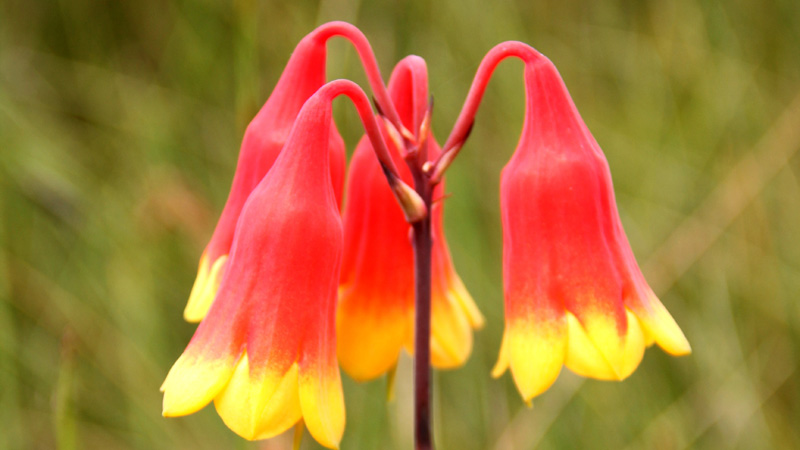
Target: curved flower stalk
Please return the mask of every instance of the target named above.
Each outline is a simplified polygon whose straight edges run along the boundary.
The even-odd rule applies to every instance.
[[[331,128],[331,100],[342,91],[340,83],[331,83],[309,99],[300,112],[285,146],[269,172],[252,192],[244,206],[236,230],[228,266],[208,315],[200,324],[187,348],[171,369],[163,385],[163,414],[170,417],[191,414],[213,400],[219,414],[228,427],[247,439],[265,439],[282,432],[302,419],[315,439],[326,447],[337,448],[345,425],[344,402],[336,357],[335,308],[343,241],[341,220],[332,184],[328,150]]]
[[[499,358],[492,375],[499,376],[509,367],[522,396],[527,401],[546,390],[556,379],[563,364],[579,375],[606,380],[621,380],[629,376],[641,361],[645,347],[655,342],[671,355],[690,354],[690,346],[676,323],[648,286],[637,264],[621,224],[615,201],[609,168],[603,153],[578,113],[558,72],[549,60],[539,54],[525,69],[526,111],[522,134],[514,155],[502,172],[501,195],[506,326]]]
[[[414,330],[414,278],[413,253],[409,235],[410,227],[392,198],[392,192],[386,184],[383,173],[369,141],[365,139],[358,144],[352,160],[348,176],[344,218],[345,246],[337,318],[338,353],[343,369],[356,380],[368,380],[379,376],[394,367],[403,347],[413,354]],[[472,347],[472,329],[481,327],[484,320],[454,269],[444,237],[442,206],[439,202],[431,211],[433,226],[432,270],[433,274],[431,357],[434,367],[453,368],[465,363]],[[424,61],[417,57],[407,57],[398,64],[390,78],[389,91],[404,126],[417,132],[419,158],[428,153],[436,157],[440,150],[432,136],[425,139],[430,118],[428,108],[427,75]],[[395,145],[391,154],[402,180],[411,183],[412,175],[402,158],[415,156],[405,154],[402,137],[387,124],[384,133]],[[433,195],[440,196],[443,188],[440,184]]]
[[[298,43],[272,94],[246,129],[230,193],[214,232],[201,257],[197,276],[184,312],[184,319],[190,322],[199,322],[207,313],[225,271],[236,225],[244,204],[252,191],[270,169],[284,145],[298,113],[306,100],[325,83],[326,55],[326,42],[333,36],[343,36],[353,43],[360,56],[377,101],[395,123],[399,121],[394,107],[389,98],[369,43],[357,28],[344,22],[331,22],[318,27]],[[344,142],[332,124],[328,144],[331,162],[331,177],[338,204],[341,205],[345,168]]]

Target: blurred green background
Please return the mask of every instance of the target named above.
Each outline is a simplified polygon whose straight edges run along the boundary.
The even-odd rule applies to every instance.
[[[551,58],[559,68],[582,115],[609,158],[623,223],[646,276],[694,346],[692,356],[676,359],[650,348],[638,370],[623,384],[585,380],[566,372],[529,410],[522,403],[509,376],[490,380],[502,331],[501,236],[498,199],[499,171],[510,156],[521,128],[523,101],[520,62],[503,63],[488,88],[472,137],[449,173],[446,230],[457,268],[488,320],[477,336],[474,352],[465,368],[436,374],[435,406],[436,438],[440,449],[623,448],[800,448],[800,298],[800,4],[795,0],[766,1],[574,2],[445,0],[377,2],[321,1],[43,1],[3,0],[0,11],[0,449],[89,448],[287,448],[292,434],[250,444],[227,430],[211,407],[184,419],[161,418],[159,385],[195,330],[181,318],[200,255],[227,195],[243,130],[268,95],[296,42],[317,25],[333,19],[352,21],[370,38],[385,76],[402,56],[413,52],[427,59],[436,108],[432,127],[441,139],[449,132],[482,54],[501,40],[525,40]],[[385,402],[385,380],[358,385],[345,377],[348,422],[343,449],[411,449],[410,361],[405,357],[399,369],[396,402]],[[330,42],[329,78],[348,77],[366,86],[354,50],[341,39]],[[351,150],[362,131],[352,107],[342,100],[336,106],[337,122]],[[303,449],[319,448],[307,434]]]

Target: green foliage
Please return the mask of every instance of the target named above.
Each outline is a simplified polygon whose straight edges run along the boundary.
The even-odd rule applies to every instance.
[[[474,353],[465,368],[436,374],[435,413],[437,440],[441,449],[622,448],[800,448],[800,386],[797,374],[800,348],[800,181],[800,3],[790,0],[766,2],[553,2],[460,0],[387,2],[163,2],[5,1],[0,5],[0,419],[0,448],[282,448],[291,444],[292,432],[266,443],[248,444],[226,429],[211,408],[182,419],[161,418],[159,385],[195,329],[180,318],[201,252],[225,200],[244,127],[265,100],[296,42],[316,25],[334,18],[354,22],[371,39],[384,74],[408,51],[427,58],[435,101],[434,132],[442,139],[450,129],[482,54],[501,40],[527,41],[556,62],[585,120],[609,158],[624,226],[648,278],[693,345],[694,354],[678,360],[649,349],[640,368],[624,383],[587,381],[564,371],[557,383],[528,409],[521,402],[508,375],[490,380],[502,330],[502,288],[498,188],[499,172],[515,146],[522,119],[521,63],[503,63],[489,87],[472,136],[448,175],[447,230],[457,269],[487,317],[487,327],[478,333]],[[385,380],[362,384],[345,379],[348,422],[344,449],[411,449],[410,363],[406,357],[398,369],[396,402],[385,402]],[[367,84],[351,48],[339,40],[330,43],[330,78],[345,77]],[[351,106],[337,103],[336,120],[351,150],[362,131]],[[318,448],[307,436],[302,448]]]

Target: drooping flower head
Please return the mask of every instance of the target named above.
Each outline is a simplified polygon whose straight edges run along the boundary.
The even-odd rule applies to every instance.
[[[413,252],[410,240],[410,227],[397,205],[369,141],[363,138],[355,150],[349,169],[344,214],[345,246],[339,295],[340,302],[337,315],[338,353],[343,369],[356,380],[374,379],[394,367],[402,349],[413,350],[414,316],[414,289]],[[431,210],[433,225],[432,273],[432,320],[431,353],[433,365],[440,368],[451,368],[464,364],[472,348],[472,329],[482,326],[483,319],[454,269],[443,233],[441,201]],[[427,74],[423,59],[411,56],[401,61],[390,76],[389,90],[403,125],[409,130],[419,130],[428,125],[423,125],[428,107]],[[390,144],[392,157],[404,182],[412,183],[412,178],[401,152],[406,151]],[[431,135],[425,140],[429,157],[436,157],[441,150]],[[440,197],[444,186],[438,185],[433,197]],[[388,142],[394,142],[388,129],[383,129]]]
[[[582,120],[558,72],[549,60],[540,55],[537,64],[525,68],[526,111],[522,134],[514,155],[501,174],[501,199],[503,234],[503,261],[506,325],[500,357],[493,373],[497,377],[509,367],[519,390],[526,401],[543,392],[555,381],[563,364],[579,375],[606,380],[622,380],[631,374],[641,361],[645,347],[655,342],[671,355],[682,355],[690,352],[690,346],[678,326],[647,284],[637,264],[619,218],[608,164],[600,148]]]
[[[207,317],[201,322],[187,348],[171,369],[162,387],[164,393],[163,413],[166,417],[192,414],[213,400],[219,414],[228,427],[246,439],[265,439],[282,432],[302,419],[315,439],[325,447],[336,448],[342,436],[345,420],[343,395],[336,357],[335,308],[343,241],[341,219],[331,180],[328,146],[331,130],[331,101],[336,92],[336,84],[332,83],[321,89],[305,103],[275,164],[246,200],[238,222],[226,271]]]
[[[238,219],[248,197],[272,166],[284,145],[296,118],[305,101],[325,83],[326,53],[327,35],[321,35],[324,30],[320,27],[300,41],[293,53],[271,95],[245,131],[235,174],[227,201],[211,239],[201,257],[197,277],[184,312],[184,318],[191,322],[199,322],[208,311],[224,273]],[[331,179],[337,202],[341,201],[345,165],[344,142],[333,124],[327,143],[330,154]]]

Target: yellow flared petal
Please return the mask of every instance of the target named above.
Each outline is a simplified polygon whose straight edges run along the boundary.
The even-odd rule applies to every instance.
[[[640,328],[642,329],[643,337],[645,344],[645,346],[649,348],[650,347],[655,343],[655,339],[653,335],[652,334],[645,331],[644,326],[643,326],[640,321]]]
[[[218,258],[211,264],[206,254],[202,255],[198,270],[198,274],[194,284],[188,301],[184,311],[184,320],[194,323],[199,322],[204,318],[210,308],[218,290],[222,275],[228,256],[224,255]]]
[[[337,313],[337,353],[342,369],[355,380],[362,381],[373,379],[380,376],[395,366],[401,350],[406,343],[413,340],[411,328],[413,321],[412,311],[394,310],[386,310],[375,313],[368,311],[357,311],[346,303],[340,303]]]
[[[473,340],[472,332],[468,317],[454,296],[449,293],[441,298],[433,298],[432,303],[431,334],[431,364],[438,369],[448,369],[458,367],[464,364],[471,352]]]
[[[673,318],[657,297],[651,292],[643,305],[636,305],[631,308],[634,313],[639,319],[646,338],[651,344],[654,341],[665,351],[671,355],[678,356],[686,355],[691,353],[691,346],[681,330]]]
[[[508,333],[504,332],[501,343],[501,347],[499,353],[498,360],[493,368],[490,375],[494,378],[498,378],[503,375],[508,368],[510,363],[510,360],[508,344]]]
[[[546,321],[515,321],[507,324],[499,359],[492,373],[494,377],[500,376],[504,371],[506,367],[510,367],[515,382],[524,401],[528,402],[534,397],[544,392],[554,383],[558,376],[565,359],[567,348],[567,318],[563,317]]]
[[[235,356],[217,358],[200,355],[195,355],[184,352],[175,363],[169,372],[161,388],[164,394],[162,415],[166,417],[172,417],[185,415],[193,413],[201,409],[206,405],[225,387],[234,371],[235,361]]]
[[[299,385],[299,393],[302,415],[308,430],[318,443],[328,448],[338,449],[345,427],[345,407],[340,375],[338,368],[335,363],[327,364],[321,361],[316,361],[307,368],[301,369]]]
[[[614,322],[601,317],[592,320],[592,333],[588,333],[586,329],[572,313],[567,312],[568,330],[568,347],[565,365],[575,373],[584,376],[604,380],[622,380],[626,378],[637,368],[643,357],[645,346],[645,342],[642,330],[638,320],[630,311],[626,309],[627,327],[627,333],[624,337],[618,335]]]
[[[301,416],[298,391],[298,367],[295,362],[286,373],[280,374],[267,370],[254,373],[250,368],[246,352],[237,364],[236,369],[227,386],[214,400],[216,409],[225,424],[235,433],[248,440],[264,439],[272,437],[288,429],[300,420]]]
[[[300,421],[302,416],[299,398],[298,375],[298,367],[295,363],[286,374],[278,388],[269,401],[262,414],[259,429],[259,434],[255,439],[266,439],[280,434]]]
[[[438,272],[434,272],[431,308],[431,364],[438,369],[450,369],[458,367],[465,363],[471,353],[473,342],[472,328],[480,328],[485,321],[475,305],[473,300],[449,262],[447,251],[443,248],[438,255],[438,259],[434,256],[434,268],[438,267]],[[413,342],[406,345],[410,353],[413,354]]]

